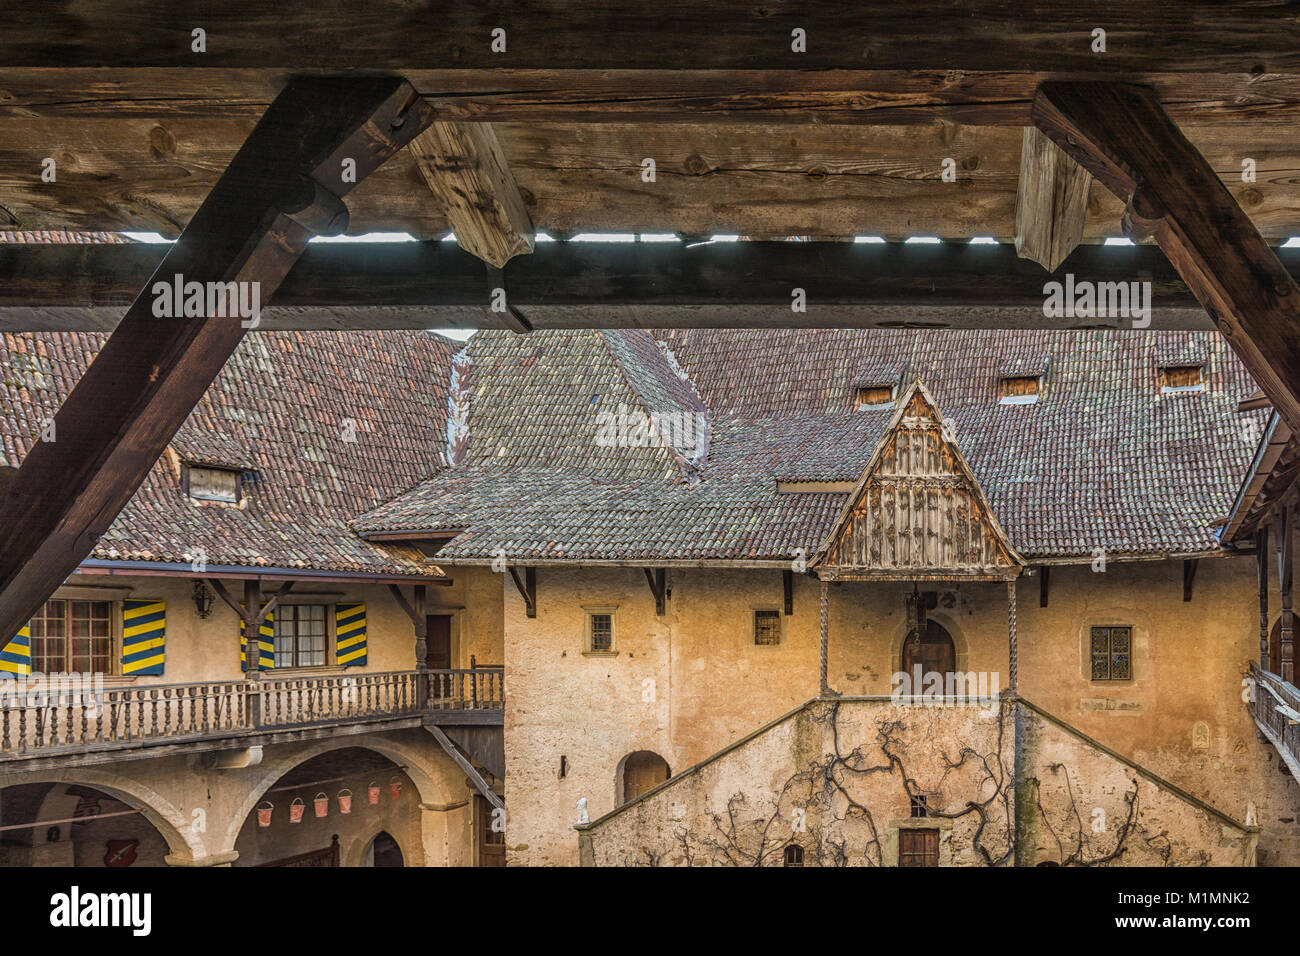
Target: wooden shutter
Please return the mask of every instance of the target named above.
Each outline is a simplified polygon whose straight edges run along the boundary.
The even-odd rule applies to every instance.
[[[274,610],[262,621],[259,631],[259,670],[269,670],[274,668],[275,664],[274,629]],[[244,634],[245,627],[241,619],[239,628],[240,634],[240,654],[241,670],[247,672],[246,643]]]
[[[123,622],[121,664],[121,673],[125,676],[132,675],[151,676],[164,674],[165,661],[165,602],[154,600],[124,600],[123,605]]]
[[[335,663],[346,667],[366,665],[368,660],[366,607],[365,603],[336,604],[336,636]]]
[[[26,676],[31,674],[30,624],[23,626],[18,632],[0,651],[0,673],[9,673]]]

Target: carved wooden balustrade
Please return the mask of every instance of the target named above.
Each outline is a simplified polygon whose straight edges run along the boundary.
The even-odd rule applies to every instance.
[[[1277,675],[1262,669],[1252,661],[1251,670],[1253,686],[1248,697],[1248,706],[1253,717],[1258,725],[1291,768],[1300,767],[1300,690]]]
[[[0,680],[0,760],[111,749],[145,743],[202,741],[267,732],[419,716],[429,711],[501,711],[504,707],[504,681],[501,667],[285,677],[265,675],[263,679],[100,688],[90,686],[62,688],[57,683]]]

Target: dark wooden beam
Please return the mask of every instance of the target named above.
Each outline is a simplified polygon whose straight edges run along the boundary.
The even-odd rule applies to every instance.
[[[1045,318],[1042,267],[1018,257],[1012,245],[799,242],[653,243],[540,242],[532,255],[513,259],[502,272],[509,298],[536,328],[697,327],[896,327],[904,321],[951,327],[1049,328],[1132,324],[1118,319]],[[509,318],[488,309],[491,284],[483,263],[446,241],[381,244],[312,244],[285,278],[259,328],[510,328]],[[0,243],[0,331],[111,330],[121,311],[157,267],[168,247],[148,244],[96,245],[49,245]],[[1080,281],[1127,282],[1138,276],[1151,283],[1153,329],[1213,329],[1213,324],[1159,248],[1084,245],[1074,251],[1065,265]],[[1300,276],[1300,248],[1276,250],[1287,269]],[[809,307],[804,314],[790,311],[790,288],[805,288]]]
[[[1045,608],[1049,606],[1050,575],[1051,566],[1042,566],[1039,571],[1040,575],[1040,607]]]
[[[788,616],[793,615],[793,571],[787,568],[783,573],[784,614]]]
[[[1292,430],[1300,428],[1300,285],[1292,278],[1210,166],[1167,115],[1153,92],[1141,87],[1107,83],[1065,84],[1047,83],[1036,94],[1032,114],[1035,124],[1127,204],[1124,223],[1131,233],[1153,236]]]
[[[1015,246],[1018,256],[1038,263],[1049,272],[1054,272],[1082,240],[1087,216],[1091,175],[1035,127],[1026,127],[1024,131],[1015,214]]]
[[[1269,609],[1268,530],[1266,525],[1256,533],[1257,582],[1259,611],[1259,632],[1260,668],[1269,671]]]
[[[534,246],[534,229],[528,212],[491,124],[463,124],[435,122],[412,142],[411,151],[421,175],[443,211],[460,247],[498,269],[514,256],[530,253]]]
[[[1280,676],[1289,683],[1294,683],[1293,642],[1294,620],[1292,602],[1293,568],[1293,545],[1292,510],[1283,507],[1277,529],[1277,551],[1281,609],[1279,633],[1281,668]]]
[[[968,0],[959,9],[938,0],[825,6],[775,0],[758,9],[744,0],[720,0],[707,4],[667,0],[651,10],[629,0],[543,0],[505,8],[467,1],[415,6],[398,0],[374,0],[361,10],[343,0],[322,0],[285,9],[248,0],[230,0],[195,17],[183,5],[149,4],[133,8],[128,18],[113,0],[68,0],[54,17],[40,4],[8,4],[0,21],[0,62],[17,65],[192,67],[265,67],[268,63],[295,70],[410,70],[438,62],[473,68],[571,66],[590,70],[782,67],[812,71],[869,65],[876,69],[928,71],[952,85],[961,84],[963,71],[1076,69],[1115,72],[1151,69],[1261,73],[1294,71],[1300,64],[1300,33],[1289,5],[1272,3],[1223,4],[1208,0],[1188,0],[1176,5],[1158,0],[1098,0],[1085,6],[1071,0],[1043,0],[1015,9],[998,0]],[[1110,38],[1104,54],[1093,49],[1092,29],[1104,25]],[[206,30],[205,52],[194,53],[190,31],[199,24]],[[806,45],[795,49],[793,29],[805,31]],[[503,28],[502,45],[493,45],[496,28]]]
[[[33,445],[0,501],[0,633],[15,633],[88,554],[141,482],[247,331],[248,320],[219,313],[172,319],[155,315],[155,284],[150,280],[55,416],[57,440]],[[179,275],[185,283],[232,283],[268,301],[313,234],[347,226],[342,197],[361,181],[432,119],[410,86],[398,78],[315,79],[296,80],[276,99],[177,242],[168,251],[155,276],[164,285]]]
[[[1185,559],[1183,562],[1183,602],[1191,602],[1193,595],[1193,586],[1195,577],[1199,563],[1199,559]]]
[[[515,567],[509,567],[509,573],[526,605],[526,615],[531,618],[535,618],[537,613],[536,596],[536,569],[532,567],[526,567],[523,580]]]
[[[666,609],[666,570],[661,568],[657,569],[644,568],[646,578],[655,600],[656,616],[664,616]]]

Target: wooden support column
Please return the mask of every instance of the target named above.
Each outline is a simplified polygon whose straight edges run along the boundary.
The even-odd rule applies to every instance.
[[[1049,272],[1054,272],[1076,247],[1082,238],[1086,222],[1089,191],[1093,178],[1090,173],[1053,143],[1041,130],[1031,126],[1024,129],[1015,216],[1015,247],[1018,256],[1038,262]]]
[[[248,716],[251,727],[259,727],[262,720],[262,697],[258,684],[261,679],[261,669],[260,630],[263,619],[261,612],[261,588],[259,579],[252,578],[245,580],[243,605],[244,635],[245,679],[254,683],[248,698]]]
[[[405,80],[388,77],[294,78],[269,108],[55,416],[55,442],[36,441],[0,496],[0,634],[14,634],[91,551],[148,473],[256,318],[233,309],[237,301],[266,303],[314,234],[342,232],[349,219],[342,197],[432,121],[431,109]],[[183,306],[168,295],[178,282],[187,303],[195,304],[187,289],[203,289],[195,314],[166,318],[154,313],[162,305]]]
[[[656,611],[656,616],[664,616],[666,609],[666,569],[653,569],[645,568],[644,571],[650,588],[655,599]]]
[[[821,696],[828,696],[830,692],[828,680],[828,621],[829,599],[829,583],[825,580],[820,580],[819,608],[820,636],[820,688],[819,692]]]
[[[415,636],[415,651],[417,678],[417,694],[418,704],[422,708],[428,701],[430,679],[427,670],[427,635],[428,621],[426,603],[426,587],[421,584],[414,585],[412,602],[408,602],[397,583],[390,583],[388,587],[395,600],[412,622]]]
[[[1291,507],[1284,507],[1281,512],[1277,546],[1281,603],[1280,632],[1279,636],[1281,665],[1281,676],[1287,683],[1294,683],[1292,583],[1293,575],[1293,554],[1291,518]]]
[[[531,253],[534,247],[534,228],[526,206],[491,125],[486,123],[460,123],[434,122],[413,141],[411,149],[417,168],[442,208],[460,247],[499,269],[515,255]]]
[[[1300,431],[1300,289],[1208,163],[1163,110],[1155,94],[1147,88],[1116,83],[1048,82],[1039,86],[1030,111],[1033,123],[1128,205],[1123,224],[1132,236],[1152,235],[1288,425]]]
[[[1016,578],[1007,580],[1009,660],[1009,690],[1014,696],[1018,691],[1018,647]]]
[[[1265,525],[1258,530],[1256,542],[1257,568],[1257,579],[1259,604],[1260,668],[1268,672],[1270,663],[1269,646],[1269,611],[1268,588],[1269,582],[1268,559],[1268,529]]]

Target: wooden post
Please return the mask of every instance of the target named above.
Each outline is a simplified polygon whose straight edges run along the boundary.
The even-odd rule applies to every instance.
[[[245,676],[246,680],[255,682],[249,691],[248,710],[250,726],[254,728],[260,726],[262,715],[260,687],[260,654],[261,594],[260,580],[254,578],[245,579],[244,596],[244,630]]]
[[[820,616],[820,696],[829,696],[828,669],[828,623],[829,583],[825,580],[820,580],[819,612]]]
[[[1284,507],[1281,512],[1278,547],[1279,563],[1279,576],[1281,599],[1280,643],[1281,661],[1281,678],[1288,683],[1294,683],[1293,648],[1292,644],[1293,630],[1292,587],[1293,548],[1292,544],[1291,507]]]
[[[1016,694],[1018,690],[1018,647],[1016,579],[1012,578],[1007,583],[1008,613],[1009,665],[1009,689],[1012,694]]]
[[[1268,543],[1268,529],[1265,525],[1258,530],[1256,543],[1257,557],[1257,577],[1259,604],[1260,665],[1263,671],[1269,671],[1269,611],[1268,590],[1269,578],[1267,557]]]
[[[426,589],[424,585],[415,585],[413,597],[413,621],[416,640],[415,645],[417,679],[417,704],[421,710],[426,706],[429,698],[429,677],[427,665],[427,626]]]

